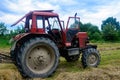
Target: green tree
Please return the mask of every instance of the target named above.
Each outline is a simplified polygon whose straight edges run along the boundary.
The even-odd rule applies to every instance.
[[[18,25],[17,29],[14,30],[14,33],[17,34],[21,33],[22,30]]]
[[[101,33],[97,26],[91,24],[91,25],[88,30],[89,36],[91,40],[99,41],[98,40],[100,41],[102,38]]]
[[[101,28],[103,31],[104,27],[107,27],[105,25],[109,24],[113,25],[115,30],[120,30],[120,24],[118,20],[117,22],[117,19],[112,17],[108,17],[107,19],[102,22]]]
[[[10,30],[10,37],[14,36],[18,34],[26,32],[25,31],[23,25],[19,25],[21,26],[17,26],[17,28],[13,30]]]
[[[118,40],[118,33],[115,28],[115,26],[110,23],[107,24],[102,27],[104,27],[103,32],[103,37],[105,41],[114,41]]]
[[[84,24],[80,23],[80,31],[83,32],[87,32],[89,28],[90,28],[92,24],[90,23],[88,23]]]
[[[120,42],[120,31],[119,29],[117,36],[118,34],[118,39]]]
[[[90,40],[94,40],[97,41],[102,39],[101,33],[97,26],[90,23],[88,23],[84,24],[80,23],[80,31],[83,32],[87,32],[90,38]]]
[[[116,41],[120,38],[117,37],[120,36],[119,31],[120,33],[120,24],[117,20],[117,19],[112,17],[108,17],[107,19],[102,22],[101,28],[103,35],[104,40],[109,41]]]
[[[1,22],[0,25],[0,35],[3,36],[7,31],[7,27],[6,29],[5,23]]]

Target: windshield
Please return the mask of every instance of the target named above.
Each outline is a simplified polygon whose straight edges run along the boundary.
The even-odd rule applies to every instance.
[[[79,22],[80,22],[79,18],[70,18],[69,20],[68,27],[66,28],[71,29],[75,29],[79,28]]]
[[[42,28],[46,29],[47,28],[52,30],[53,29],[59,29],[60,31],[60,25],[58,21],[57,17],[46,17],[38,16],[37,19],[37,28]]]
[[[51,29],[59,29],[60,31],[60,25],[57,18],[55,17],[51,17],[53,18],[49,18],[49,21]]]

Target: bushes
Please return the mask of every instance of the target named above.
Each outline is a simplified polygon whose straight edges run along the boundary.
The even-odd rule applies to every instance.
[[[80,27],[81,31],[86,32],[87,32],[90,38],[90,40],[94,41],[98,41],[98,42],[102,41],[113,42],[119,42],[120,40],[120,24],[117,20],[117,19],[112,17],[108,17],[107,19],[103,21],[101,26],[101,30],[98,29],[98,26],[96,26],[90,23],[82,24],[80,21]]]
[[[80,31],[83,32],[87,32],[90,39],[90,40],[95,41],[102,41],[102,34],[100,30],[99,30],[97,26],[90,23],[82,24],[80,21]]]

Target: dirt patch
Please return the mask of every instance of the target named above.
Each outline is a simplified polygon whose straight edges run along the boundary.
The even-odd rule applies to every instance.
[[[9,54],[10,50],[10,48],[0,48],[0,53]]]

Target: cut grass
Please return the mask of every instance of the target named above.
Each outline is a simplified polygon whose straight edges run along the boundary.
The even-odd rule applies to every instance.
[[[82,66],[81,59],[78,60],[80,61],[72,62],[66,62],[66,60],[65,59],[61,57],[60,60],[60,62],[56,71],[52,76],[44,79],[38,78],[32,80],[119,80],[120,78],[120,50],[111,50],[110,48],[113,47],[119,47],[120,45],[120,43],[96,43],[98,44],[98,48],[101,49],[108,48],[110,49],[109,50],[101,51],[100,52],[101,56],[101,60],[100,65],[96,68],[88,68],[84,69]],[[22,80],[21,76],[20,75],[15,66],[16,65],[10,64],[0,64],[0,80]],[[13,77],[15,78],[12,78]]]
[[[110,50],[108,51],[102,51],[101,54],[101,65],[113,64],[111,65],[115,64],[119,65],[117,64],[118,62],[120,67],[120,50]]]
[[[119,80],[120,78],[119,73],[120,75],[120,72],[117,70],[120,69],[120,68],[116,67],[115,67],[108,66],[104,68],[91,68],[90,70],[86,70],[81,72],[73,72],[75,73],[66,72],[60,73],[57,78],[53,79],[56,80]],[[108,67],[109,67],[110,68],[106,68]]]
[[[1,65],[0,63],[0,80],[22,80],[22,78],[17,69],[15,65],[13,64],[2,63]]]
[[[92,43],[90,44],[98,45],[98,49],[110,48],[119,47],[120,47],[120,43],[112,43],[108,42],[110,43]]]

